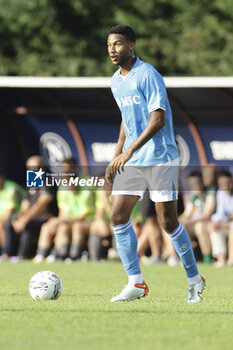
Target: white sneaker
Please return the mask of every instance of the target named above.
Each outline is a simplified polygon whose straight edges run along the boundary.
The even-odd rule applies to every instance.
[[[197,303],[202,301],[200,294],[202,294],[203,290],[205,289],[206,283],[205,279],[201,276],[201,281],[199,283],[190,285],[188,288],[188,294],[189,292],[187,303]]]
[[[149,290],[149,289],[146,283],[143,280],[143,283],[139,284],[133,284],[135,285],[129,284],[127,284],[120,293],[111,299],[110,302],[127,301],[131,301],[137,299],[141,299],[139,298],[144,297],[148,294]]]

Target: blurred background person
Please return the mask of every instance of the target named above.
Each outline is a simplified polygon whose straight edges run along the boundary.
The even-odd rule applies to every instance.
[[[94,189],[83,188],[78,190],[75,195],[75,191],[73,194],[74,198],[76,195],[76,202],[73,207],[72,213],[76,216],[78,220],[74,220],[72,227],[71,238],[71,244],[70,248],[69,257],[73,260],[80,260],[82,256],[83,252],[88,252],[88,242],[90,231],[91,224],[94,219],[95,211],[95,193]]]
[[[153,203],[149,197],[148,192],[146,192],[143,199],[140,203],[140,207],[144,221],[140,236],[138,240],[138,254],[142,263],[148,265],[164,262],[166,261],[169,265],[173,266],[179,264],[179,259],[176,253],[171,240],[167,234],[162,230],[161,230],[157,220],[156,214],[155,207]],[[178,199],[177,206],[178,214],[182,213],[184,209],[183,204],[183,200],[181,192],[178,195]]]
[[[162,249],[161,258],[166,261],[169,266],[175,266],[179,264],[180,264],[180,260],[177,254],[170,238],[163,229],[161,231],[163,242]],[[178,194],[177,207],[177,211],[179,217],[184,211],[184,205],[183,194],[180,181],[179,182]]]
[[[201,251],[204,263],[211,264],[211,245],[207,229],[206,228],[206,224],[215,210],[216,206],[216,200],[215,193],[212,188],[209,190],[205,190],[203,182],[201,173],[198,171],[194,171],[189,174],[188,179],[188,184],[191,192],[190,193],[189,199],[185,206],[185,210],[179,217],[180,220],[186,228],[189,234],[191,239],[197,238],[198,243]]]
[[[142,233],[143,227],[143,221],[144,221],[141,209],[139,202],[137,202],[134,207],[131,213],[130,219],[132,223],[132,225],[135,231],[138,241],[140,241]],[[108,255],[108,259],[113,260],[119,260],[120,262],[120,258],[116,247],[116,242],[115,237],[113,234],[112,228],[111,227],[112,239],[112,246],[109,250]],[[144,252],[144,248],[142,246],[142,250],[141,248],[140,251]],[[109,197],[109,198],[111,202],[111,197]],[[111,195],[111,190],[110,193]]]
[[[217,260],[216,261],[215,266],[220,267],[225,265],[228,256],[228,264],[233,266],[233,185],[231,172],[223,171],[218,174],[217,184],[218,182],[217,201],[217,206],[216,211],[211,217],[211,221],[209,225],[210,238],[211,240],[213,255]],[[228,250],[227,247],[227,238],[228,240]]]
[[[5,242],[3,250],[4,255],[4,259],[8,259],[8,257],[17,255],[19,259],[25,259],[32,258],[35,254],[39,235],[42,224],[57,213],[57,209],[55,197],[55,193],[50,191],[46,186],[37,189],[33,188],[28,188],[17,214],[10,217],[10,218],[5,225]],[[41,156],[32,156],[27,160],[26,164],[27,170],[38,170],[44,166]]]
[[[146,221],[143,225],[141,234],[138,240],[138,255],[142,263],[148,265],[154,264],[162,262],[161,257],[160,259],[162,241],[161,240],[161,230],[158,224],[158,222],[156,217],[155,215],[153,216],[149,216],[146,220]],[[149,254],[149,257],[146,255]]]
[[[139,203],[139,206],[142,217],[143,225],[141,229],[141,233],[138,237],[138,246],[137,250],[140,261],[144,264],[148,265],[157,263],[161,262],[160,256],[162,243],[161,240],[161,230],[158,224],[155,209],[154,203],[150,200],[148,191],[146,191],[143,198]]]
[[[87,241],[90,224],[90,217],[93,218],[94,206],[94,199],[95,193],[86,189],[82,189],[74,183],[67,186],[59,186],[57,193],[57,203],[59,211],[57,217],[50,218],[49,222],[44,223],[41,229],[36,256],[35,255],[34,262],[41,262],[47,256],[47,262],[53,262],[57,259],[64,259],[71,257],[73,260],[80,259],[84,249],[87,249]],[[68,182],[71,177],[77,177],[77,166],[74,158],[69,158],[62,161],[61,166],[62,179],[67,179]]]
[[[1,253],[2,248],[5,244],[5,232],[4,227],[6,223],[13,214],[17,214],[18,211],[20,207],[24,195],[24,191],[23,189],[20,185],[13,181],[6,179],[5,173],[3,169],[0,168],[0,255]]]
[[[207,194],[207,196],[206,200],[211,200],[211,197],[207,197],[211,195],[216,196],[217,188],[217,168],[215,164],[208,164],[203,166],[202,165],[201,172],[204,188]]]
[[[94,219],[91,223],[90,228],[90,232],[88,242],[88,247],[89,259],[92,261],[97,261],[107,259],[108,255],[108,252],[112,245],[112,238],[113,232],[110,223],[109,215],[110,215],[111,202],[110,198],[111,194],[111,190],[105,180],[104,188],[99,188],[96,190],[95,205],[95,214]],[[101,176],[103,179],[105,177]]]

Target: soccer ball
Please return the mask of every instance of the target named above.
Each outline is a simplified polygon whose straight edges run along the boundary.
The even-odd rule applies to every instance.
[[[37,273],[31,278],[31,279],[29,283],[29,292],[32,298],[36,300],[54,300],[58,299],[61,294],[62,290],[62,284],[61,280],[57,274],[53,272],[49,271],[41,271]]]

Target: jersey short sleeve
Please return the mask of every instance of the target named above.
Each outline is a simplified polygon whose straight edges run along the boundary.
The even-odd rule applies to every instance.
[[[156,110],[161,108],[162,109],[166,112],[166,108],[167,94],[166,89],[162,76],[157,72],[155,68],[149,65],[147,65],[148,70],[145,70],[142,79],[141,88],[145,97],[147,104],[148,111],[149,113]]]

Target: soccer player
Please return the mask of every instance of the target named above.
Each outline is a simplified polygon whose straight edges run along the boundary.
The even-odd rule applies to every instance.
[[[112,92],[121,112],[122,118],[119,136],[113,158],[106,170],[106,178],[108,182],[113,184],[112,195],[111,221],[116,239],[118,252],[128,276],[128,283],[120,293],[111,299],[111,302],[124,301],[130,301],[148,295],[149,289],[142,276],[137,253],[137,239],[129,218],[133,207],[138,200],[143,197],[144,192],[148,187],[151,200],[155,202],[156,210],[161,227],[166,231],[171,238],[174,246],[184,266],[188,280],[188,303],[196,303],[202,300],[200,295],[205,288],[205,280],[199,273],[188,235],[182,224],[177,221],[177,184],[179,156],[174,136],[172,116],[165,85],[161,76],[154,67],[134,56],[136,37],[134,30],[126,25],[117,25],[109,31],[107,42],[109,56],[113,64],[120,67],[112,77],[111,86]]]

